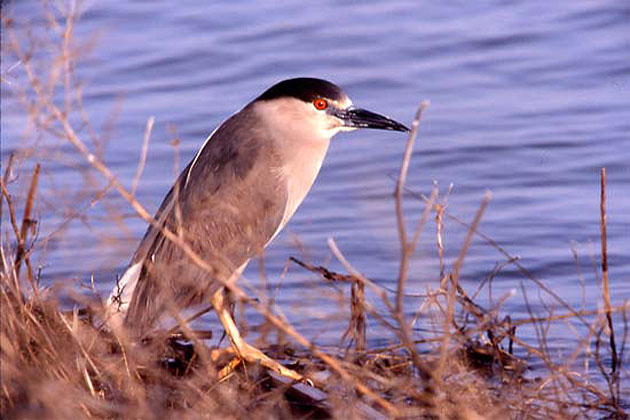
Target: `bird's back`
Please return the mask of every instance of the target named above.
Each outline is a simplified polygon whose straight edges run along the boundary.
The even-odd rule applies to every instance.
[[[126,317],[126,324],[134,330],[143,331],[154,323],[164,311],[170,308],[177,310],[208,298],[221,287],[215,276],[227,279],[253,256],[260,252],[280,227],[287,202],[287,192],[284,179],[278,175],[280,163],[272,141],[266,141],[267,132],[257,122],[255,111],[247,106],[222,124],[183,171],[166,197],[155,217],[161,227],[180,235],[186,243],[212,267],[216,274],[211,276],[191,261],[178,245],[168,240],[158,228],[150,226],[135,253],[130,268],[136,267],[139,272]]]

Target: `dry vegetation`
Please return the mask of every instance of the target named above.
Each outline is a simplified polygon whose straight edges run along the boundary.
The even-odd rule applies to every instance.
[[[13,98],[24,106],[37,141],[25,146],[19,155],[3,156],[1,257],[0,412],[3,418],[198,418],[281,418],[304,417],[367,418],[627,418],[629,409],[627,356],[629,300],[614,302],[609,293],[606,251],[605,212],[605,173],[602,169],[601,223],[602,231],[601,271],[604,300],[601,311],[588,312],[575,309],[533,275],[514,257],[477,229],[491,196],[487,194],[471,224],[463,223],[445,210],[445,199],[435,190],[425,198],[406,188],[405,180],[424,105],[415,118],[394,192],[401,250],[397,290],[385,290],[352,267],[332,240],[330,247],[347,272],[343,274],[294,258],[294,262],[339,287],[350,289],[348,308],[350,323],[344,336],[352,345],[333,349],[320,349],[276,313],[268,299],[250,300],[239,286],[229,285],[231,292],[266,317],[267,325],[289,338],[289,343],[267,343],[266,353],[306,375],[314,384],[293,384],[256,366],[239,366],[225,378],[217,372],[233,359],[229,349],[206,346],[203,332],[193,331],[179,318],[179,329],[138,344],[130,341],[123,332],[105,332],[99,319],[103,308],[95,291],[91,300],[82,293],[73,293],[77,309],[69,312],[58,303],[56,294],[39,286],[40,271],[31,264],[31,254],[42,241],[32,207],[39,197],[38,181],[53,148],[64,148],[65,158],[86,179],[86,190],[94,203],[108,191],[116,192],[142,220],[156,223],[135,196],[153,122],[149,120],[138,170],[131,188],[123,186],[101,158],[106,134],[98,135],[89,125],[75,71],[79,58],[87,50],[72,37],[79,13],[74,2],[61,6],[43,4],[51,38],[43,40],[16,25],[11,16],[2,14],[3,63],[15,62],[11,72],[23,72],[23,78],[3,73],[1,83],[8,83]],[[520,271],[529,291],[520,283],[525,302],[533,289],[555,301],[562,311],[513,321],[502,313],[502,296],[493,307],[484,308],[460,285],[460,271],[471,243],[475,237],[490,244]],[[432,313],[440,334],[424,337],[414,329],[403,304],[410,260],[423,229],[430,225],[434,219],[442,282],[424,296],[417,317]],[[572,354],[559,361],[547,344],[551,324],[576,319],[585,330]],[[446,220],[467,225],[468,233],[455,262],[449,267],[443,259],[442,229]],[[392,331],[398,344],[378,349],[368,347],[367,316]],[[402,197],[423,199],[425,206],[414,232],[407,232]],[[209,270],[209,265],[169,231],[164,234],[184,248],[192,263]],[[539,342],[533,344],[518,338],[518,327],[533,324]],[[44,137],[55,139],[45,155],[37,150]],[[366,295],[380,298],[388,313],[379,312]],[[594,366],[588,377],[578,365],[586,361]],[[533,375],[526,372],[528,363],[542,366]],[[34,168],[32,173],[16,175],[16,168]],[[111,208],[112,223],[119,223],[117,209]],[[67,217],[83,217],[81,209]],[[514,353],[528,355],[519,359]]]

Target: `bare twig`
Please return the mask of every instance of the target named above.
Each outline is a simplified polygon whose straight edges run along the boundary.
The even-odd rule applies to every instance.
[[[401,245],[401,257],[396,298],[396,312],[403,312],[403,298],[410,254],[413,250],[408,241],[404,219],[402,197],[414,144],[418,135],[420,122],[423,111],[429,106],[429,101],[423,101],[420,106],[413,121],[411,131],[408,138],[395,190],[396,218],[399,238]]]
[[[17,222],[15,209],[10,195],[5,185],[3,179],[0,185],[2,190],[2,194],[7,204],[10,222],[15,236],[19,244],[21,242],[20,237],[20,233]],[[3,259],[3,274],[12,277],[14,281],[13,287],[17,296],[20,301],[22,300],[19,281],[15,268],[15,264],[11,265],[7,260]]]
[[[577,315],[574,313],[561,314],[551,315],[543,317],[534,317],[532,318],[512,320],[511,322],[513,326],[517,326],[535,323],[540,323],[546,321],[564,320],[574,318],[578,316],[604,315],[607,313],[623,313],[626,309],[626,305],[621,304],[623,305],[613,306],[608,309],[588,310],[579,311]]]
[[[600,213],[601,243],[601,256],[602,278],[602,283],[607,322],[608,322],[611,357],[611,368],[612,380],[615,384],[618,380],[618,358],[611,311],[611,300],[610,296],[608,272],[607,249],[606,218],[606,197],[605,193],[606,183],[606,171],[604,167],[601,170]]]
[[[353,275],[347,275],[338,273],[331,271],[326,268],[322,266],[315,266],[309,263],[304,262],[294,257],[290,257],[289,260],[308,270],[319,274],[326,279],[332,281],[339,281],[352,283],[358,280],[358,277]]]
[[[447,304],[447,309],[446,318],[444,323],[445,327],[443,341],[440,352],[440,359],[438,371],[438,378],[444,370],[449,350],[450,340],[451,335],[450,333],[451,325],[453,325],[455,316],[456,293],[459,286],[459,274],[462,265],[480,221],[491,198],[491,193],[487,191],[481,204],[469,229],[454,266],[453,273],[450,275],[452,284],[449,289]]]
[[[362,352],[366,350],[366,344],[367,340],[366,333],[365,294],[365,284],[359,281],[354,281],[351,286],[351,321],[354,326],[355,348],[357,352]]]
[[[11,174],[13,169],[13,165],[15,160],[15,155],[16,154],[12,153],[9,156],[8,161],[6,164],[2,180],[5,185],[6,185],[10,182]]]
[[[138,164],[136,172],[132,182],[131,194],[135,196],[138,184],[141,176],[143,172],[146,161],[149,143],[151,134],[154,124],[155,118],[152,116],[150,116],[147,121],[143,141],[140,158]]]
[[[439,259],[440,281],[442,286],[445,288],[446,285],[442,285],[445,280],[444,252],[443,242],[442,237],[442,231],[444,224],[443,219],[443,215],[445,207],[441,204],[438,203],[436,206],[436,240],[438,252]]]
[[[417,348],[412,339],[409,326],[405,318],[404,307],[404,293],[410,259],[415,249],[422,227],[426,221],[434,200],[437,194],[437,190],[433,191],[414,236],[410,242],[407,236],[403,208],[403,193],[414,144],[418,135],[420,122],[423,112],[429,105],[429,101],[423,101],[420,106],[413,121],[411,131],[408,138],[395,190],[395,205],[398,234],[401,247],[401,252],[394,314],[399,324],[399,335],[402,342],[410,353],[414,365],[420,377],[423,381],[424,393],[423,399],[429,412],[433,413],[437,409],[435,399],[435,391],[432,383],[434,378],[431,372],[420,359]]]
[[[25,256],[28,232],[33,222],[31,219],[31,213],[37,187],[40,169],[40,165],[38,162],[34,168],[28,193],[22,221],[21,225],[20,234],[18,238],[18,244],[15,261],[16,276],[19,276],[20,269],[22,261],[24,260],[27,267],[29,280],[31,283],[34,293],[37,294],[37,289],[35,285],[32,271],[29,260],[28,255]]]

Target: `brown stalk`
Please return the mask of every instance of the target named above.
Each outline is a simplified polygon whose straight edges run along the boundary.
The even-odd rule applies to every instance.
[[[359,281],[354,281],[351,286],[351,309],[352,323],[354,324],[355,348],[357,352],[362,352],[366,350],[366,325],[365,302],[365,285]]]
[[[429,105],[429,101],[423,101],[420,106],[413,121],[412,126],[407,142],[395,189],[395,201],[397,226],[399,238],[401,245],[401,257],[396,298],[396,312],[400,314],[403,310],[403,301],[405,285],[407,277],[408,267],[410,255],[413,251],[413,247],[408,240],[406,230],[403,209],[403,193],[414,144],[418,136],[420,120],[423,112]]]
[[[538,317],[523,319],[512,320],[511,322],[513,326],[517,326],[529,324],[534,323],[538,323],[549,320],[564,320],[574,318],[578,316],[585,316],[606,314],[610,313],[619,312],[623,313],[626,309],[624,304],[616,306],[611,306],[610,308],[602,310],[581,310],[577,315],[573,313],[552,315],[544,317]]]
[[[33,292],[37,295],[37,288],[35,287],[33,275],[28,256],[27,254],[25,258],[28,231],[33,222],[30,217],[36,192],[37,188],[40,169],[40,165],[38,162],[34,168],[29,188],[21,225],[20,234],[18,238],[18,244],[15,261],[16,276],[19,277],[20,268],[23,259],[27,267],[29,280],[33,287]]]
[[[151,133],[154,125],[155,119],[153,116],[150,116],[147,121],[143,141],[140,158],[138,164],[137,169],[132,182],[131,194],[135,196],[138,184],[143,172],[146,161],[148,150]]]
[[[423,112],[429,105],[429,101],[423,101],[420,106],[412,123],[412,128],[408,138],[395,189],[395,209],[399,240],[401,245],[401,253],[395,303],[393,314],[398,322],[398,333],[402,342],[410,353],[414,365],[423,383],[423,401],[429,413],[436,414],[436,397],[432,382],[436,379],[432,373],[425,365],[421,359],[416,346],[413,341],[404,312],[404,293],[410,259],[416,247],[422,227],[426,221],[437,192],[434,190],[413,238],[410,242],[406,232],[403,208],[403,193],[414,145],[418,135],[420,122]]]
[[[455,313],[456,295],[459,284],[459,274],[462,265],[480,221],[491,198],[491,193],[487,191],[482,202],[469,229],[454,266],[453,272],[450,276],[452,283],[448,291],[447,298],[447,305],[444,334],[443,340],[440,351],[440,357],[437,377],[441,377],[443,371],[444,371],[450,344],[451,335],[450,330],[455,320]]]
[[[436,206],[436,238],[439,260],[440,274],[440,278],[441,286],[445,287],[445,284],[442,284],[446,281],[445,277],[444,254],[444,250],[442,238],[442,231],[444,224],[443,215],[445,208],[443,205],[438,203]]]
[[[606,172],[605,167],[601,168],[600,213],[601,243],[601,257],[602,279],[602,284],[604,295],[604,301],[608,326],[610,333],[611,367],[613,382],[617,382],[617,377],[618,359],[611,309],[611,302],[609,286],[607,251],[606,215],[606,197],[605,193],[606,183]]]
[[[20,244],[20,232],[18,228],[15,210],[13,204],[11,197],[5,185],[4,180],[0,184],[5,202],[6,200],[11,225],[15,236]],[[10,263],[3,258],[4,271],[3,269],[4,274],[13,278],[13,287],[16,295],[22,304],[23,300],[18,275],[17,277],[14,264],[12,268]]]

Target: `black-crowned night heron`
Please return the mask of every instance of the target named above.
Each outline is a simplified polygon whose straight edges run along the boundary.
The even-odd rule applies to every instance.
[[[339,132],[363,128],[408,131],[407,127],[387,117],[354,107],[346,94],[337,86],[327,81],[313,78],[296,78],[277,83],[224,122],[208,137],[196,155],[181,173],[163,202],[155,217],[160,227],[176,233],[199,255],[205,258],[212,267],[216,277],[194,264],[179,246],[165,237],[160,229],[150,226],[138,247],[128,268],[109,297],[108,308],[112,323],[123,322],[135,335],[145,334],[168,309],[180,309],[207,301],[211,302],[238,355],[248,361],[258,361],[277,372],[297,379],[300,375],[283,367],[243,340],[230,313],[227,295],[218,277],[233,282],[239,277],[250,259],[261,252],[288,222],[310,189],[320,169],[332,137]]]

